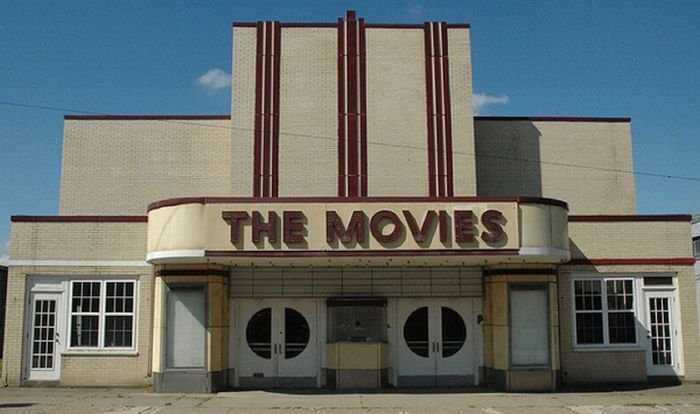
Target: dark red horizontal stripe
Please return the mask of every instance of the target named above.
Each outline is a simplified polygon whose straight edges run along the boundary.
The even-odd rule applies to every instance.
[[[691,215],[684,215],[678,214],[680,215],[571,215],[567,218],[569,222],[670,222],[674,221],[679,222],[691,222]]]
[[[568,209],[568,204],[564,201],[548,198],[517,196],[511,197],[489,196],[481,197],[284,197],[272,198],[250,197],[190,197],[166,199],[149,204],[148,211],[164,207],[186,204],[253,204],[276,203],[388,203],[419,202],[423,203],[454,202],[480,203],[497,202],[510,202],[552,205]]]
[[[205,251],[205,257],[246,257],[295,258],[318,257],[426,257],[457,256],[518,256],[519,249],[483,250],[466,250],[386,250],[382,251],[376,250],[327,250],[319,251],[297,250],[255,251]]]
[[[615,122],[627,123],[631,122],[631,118],[627,117],[580,117],[536,116],[475,116],[473,120],[480,121],[541,121],[564,122],[604,122],[617,123]]]
[[[11,222],[148,222],[148,216],[69,216],[39,216],[19,215],[11,216]]]
[[[695,265],[695,258],[617,258],[591,259],[586,258],[584,259],[573,259],[563,265]]]
[[[64,115],[64,120],[230,120],[232,116],[228,115]]]
[[[306,22],[287,22],[285,23],[280,23],[280,27],[285,28],[336,28],[338,23]],[[368,28],[377,29],[424,29],[424,24],[407,24],[385,23],[368,23],[364,26]],[[449,23],[445,26],[449,29],[454,28],[469,29],[471,24],[465,23],[457,23],[449,24]],[[257,24],[254,22],[233,22],[232,27],[247,27],[254,28]]]

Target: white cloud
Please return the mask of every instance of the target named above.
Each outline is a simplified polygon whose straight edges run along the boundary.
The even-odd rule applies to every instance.
[[[9,240],[3,245],[5,246],[0,247],[0,265],[4,266],[8,266],[9,260],[9,254],[10,244]]]
[[[408,7],[408,14],[417,19],[423,17],[423,8],[424,7],[419,4],[413,4],[409,6]]]
[[[216,90],[229,87],[231,84],[231,74],[228,73],[218,68],[213,68],[203,75],[196,79],[196,83],[205,89]]]
[[[421,18],[423,15],[423,6],[414,4],[408,7],[407,11],[409,15],[415,18]]]
[[[473,108],[475,113],[479,113],[485,106],[490,105],[500,105],[507,104],[511,101],[507,95],[494,96],[483,93],[477,93],[473,95]]]

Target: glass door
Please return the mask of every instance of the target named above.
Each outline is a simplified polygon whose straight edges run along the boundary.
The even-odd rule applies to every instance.
[[[60,293],[33,293],[31,302],[32,307],[30,331],[29,368],[28,380],[41,380],[45,381],[60,380],[60,352],[63,348],[63,337],[62,326],[59,322]]]
[[[645,291],[647,311],[647,373],[651,376],[672,376],[679,375],[680,364],[678,360],[678,355],[676,351],[678,334],[676,326],[674,307],[675,301],[675,296],[673,292],[663,291]]]

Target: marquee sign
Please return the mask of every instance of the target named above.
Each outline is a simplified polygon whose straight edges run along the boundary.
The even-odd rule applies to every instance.
[[[557,263],[568,260],[567,205],[556,200],[521,197],[500,197],[487,198],[469,197],[441,199],[399,197],[354,199],[324,198],[191,198],[167,200],[149,206],[147,260],[151,263],[192,263],[201,262],[243,265],[346,265],[381,264],[399,266],[417,262],[434,265],[531,262],[536,263]]]
[[[418,217],[409,209],[398,211],[383,209],[369,215],[363,210],[354,210],[349,217],[344,218],[335,210],[327,210],[324,217],[314,217],[314,219],[323,219],[325,223],[325,239],[330,249],[339,242],[345,245],[354,244],[364,245],[369,238],[383,246],[399,247],[407,233],[415,244],[427,246],[432,245],[435,237],[444,245],[458,244],[467,247],[483,246],[498,247],[505,245],[509,239],[504,226],[509,222],[502,211],[494,209],[485,210],[478,215],[474,210],[455,209],[451,211],[445,210],[427,210],[423,215]],[[220,216],[230,226],[230,242],[235,247],[241,247],[245,238],[255,245],[260,244],[265,237],[270,244],[276,244],[280,239],[285,244],[290,246],[306,244],[309,229],[306,223],[310,220],[303,210],[268,211],[266,215],[258,210],[238,210],[236,211],[223,211]]]

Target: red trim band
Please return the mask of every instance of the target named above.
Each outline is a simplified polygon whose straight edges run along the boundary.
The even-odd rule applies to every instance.
[[[278,22],[268,21],[256,23],[256,79],[255,116],[253,178],[253,195],[257,197],[274,197],[278,196],[279,150],[279,115],[281,30]]]
[[[345,30],[343,19],[339,17],[337,25],[338,34],[337,38],[338,42],[338,63],[337,67],[338,73],[338,196],[342,197],[346,196],[345,152],[346,140],[345,116],[346,112],[345,99]]]
[[[336,28],[336,23],[309,22],[283,22],[279,25],[284,28]],[[424,25],[422,24],[408,24],[386,23],[368,23],[365,27],[373,29],[423,29]],[[470,29],[470,24],[466,23],[450,23],[446,25],[448,29]],[[233,22],[231,27],[255,27],[257,23],[253,22]]]
[[[418,24],[412,23],[369,23],[365,26],[369,29],[422,29],[423,25],[419,23]],[[328,23],[310,22],[306,23],[302,22],[287,22],[285,23],[280,23],[280,27],[310,27],[308,28],[321,27],[334,28],[339,27],[334,23]],[[447,23],[447,29],[470,29],[471,25],[468,23]],[[232,27],[255,27],[255,22],[233,22]]]
[[[695,265],[695,258],[621,258],[599,259],[585,259],[573,259],[562,265],[641,265]]]
[[[426,256],[430,257],[453,256],[518,256],[519,249],[502,249],[500,250],[394,250],[378,251],[374,250],[370,251],[366,250],[329,250],[319,251],[297,250],[271,251],[205,251],[205,257],[285,257],[299,258],[306,257],[409,257]]]
[[[691,222],[691,215],[678,215],[572,215],[568,216],[568,221],[571,222]]]
[[[627,123],[631,122],[631,118],[627,117],[580,117],[536,116],[475,116],[473,120],[480,121],[541,121],[564,122],[597,122],[620,123]]]
[[[557,206],[568,210],[568,204],[564,201],[548,198],[516,196],[512,197],[490,196],[466,197],[458,197],[281,197],[268,199],[259,197],[186,197],[161,200],[149,204],[148,212],[159,208],[188,204],[250,204],[273,203],[387,203],[441,203],[460,202],[464,203],[513,202],[521,204],[541,204]]]
[[[437,196],[436,182],[435,178],[436,174],[434,118],[434,103],[433,99],[434,95],[433,81],[432,48],[430,23],[425,22],[424,27],[425,63],[426,81],[426,101],[427,133],[428,169],[428,192],[429,196]]]
[[[453,155],[450,94],[447,25],[443,22],[426,22],[424,26],[425,36],[426,96],[428,153],[429,195],[434,196],[449,197],[454,194],[453,163]]]
[[[230,120],[232,116],[228,115],[64,115],[64,120],[134,120]]]
[[[363,19],[356,19],[355,11],[348,11],[345,19],[338,19],[338,162],[338,195],[352,197],[367,196],[367,143],[366,96],[365,25]]]
[[[84,216],[80,215],[72,216],[40,216],[16,215],[11,217],[11,222],[83,222],[148,222],[148,216]]]

